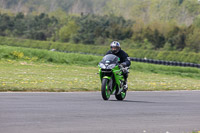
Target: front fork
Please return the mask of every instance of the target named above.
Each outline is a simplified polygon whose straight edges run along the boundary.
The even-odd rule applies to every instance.
[[[100,76],[101,84],[103,79],[108,79],[108,88],[112,95],[113,93],[114,95],[114,93],[116,90],[116,85],[114,85],[114,75],[113,74],[110,76],[105,76],[101,71],[100,69],[99,72]]]
[[[103,79],[108,79],[108,88],[112,95],[113,94],[114,94],[116,90],[116,85],[113,84],[115,84],[114,81],[113,76],[109,77],[110,76],[104,76]]]

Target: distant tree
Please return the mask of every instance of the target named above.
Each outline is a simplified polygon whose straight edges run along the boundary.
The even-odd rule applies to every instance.
[[[0,14],[0,35],[4,36],[8,36],[12,33],[9,31],[12,31],[14,26],[14,24],[12,18],[6,14]]]
[[[132,35],[132,28],[133,22],[131,21],[126,21],[123,17],[109,16],[101,16],[91,15],[87,15],[79,18],[78,17],[76,21],[80,28],[79,28],[77,36],[75,40],[80,41],[84,43],[90,44],[94,44],[96,38],[109,38],[115,40],[123,40],[131,37]]]
[[[139,31],[133,33],[133,35],[132,39],[137,42],[139,43],[148,44],[149,46],[149,41],[152,45],[152,47],[150,48],[154,49],[158,49],[163,47],[165,43],[165,39],[164,35],[160,33],[157,29],[152,30],[150,27],[149,27],[142,29]],[[143,46],[141,47],[145,47],[147,46]]]
[[[187,50],[195,52],[200,52],[200,28],[194,28],[192,32],[188,35],[186,41],[186,45],[185,49],[189,49]]]
[[[194,20],[193,25],[196,27],[200,28],[200,15],[198,15]]]
[[[60,40],[64,42],[68,42],[73,36],[74,35],[76,34],[78,30],[78,26],[76,25],[75,21],[69,21],[67,25],[63,26],[59,31],[59,36]]]
[[[175,48],[177,50],[183,50],[186,44],[185,42],[186,38],[186,32],[184,28],[180,28],[176,26],[176,27],[173,28],[172,31],[169,32],[167,36],[167,43],[169,43],[171,47]]]

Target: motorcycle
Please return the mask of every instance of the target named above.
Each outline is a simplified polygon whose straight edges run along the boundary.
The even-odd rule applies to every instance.
[[[124,100],[126,96],[126,91],[124,90],[125,80],[123,74],[123,72],[125,68],[119,64],[120,58],[112,54],[107,54],[109,55],[104,56],[102,60],[99,64],[99,72],[101,83],[101,91],[102,97],[104,100],[108,100],[110,97],[110,95],[115,95],[116,99],[119,100]]]

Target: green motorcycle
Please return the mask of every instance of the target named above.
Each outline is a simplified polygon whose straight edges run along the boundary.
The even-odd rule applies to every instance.
[[[108,100],[110,97],[110,95],[115,95],[116,99],[119,100],[124,100],[124,99],[126,96],[126,91],[123,90],[125,80],[123,74],[123,67],[119,64],[120,58],[112,54],[107,54],[109,55],[104,56],[102,61],[100,62],[98,66],[99,66],[99,73],[102,85],[101,87],[101,91],[102,97],[104,100]]]

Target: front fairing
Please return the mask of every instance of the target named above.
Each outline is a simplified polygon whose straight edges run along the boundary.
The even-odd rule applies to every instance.
[[[99,63],[102,63],[106,65],[109,64],[107,65],[112,64],[118,64],[119,60],[120,60],[119,57],[116,56],[112,54],[107,54],[109,55],[104,56],[101,62]]]
[[[102,69],[111,69],[116,68],[114,67],[118,64],[107,64],[99,63],[99,67]]]
[[[102,83],[102,79],[105,78],[111,80],[109,79],[113,79],[113,81],[115,85],[114,84],[114,88],[113,90],[117,89],[118,87],[118,91],[119,93],[121,89],[122,91],[122,85],[124,81],[124,78],[122,72],[119,67],[119,57],[118,57],[114,55],[110,54],[105,56],[104,56],[102,60],[99,64],[98,67],[99,65],[99,73],[101,81]]]
[[[104,56],[102,60],[101,61],[98,66],[99,66],[100,70],[99,68],[100,79],[103,80],[101,79],[105,76],[110,76],[111,78],[112,73],[112,69],[114,69],[118,64],[118,57],[112,54],[107,54],[109,55]]]

